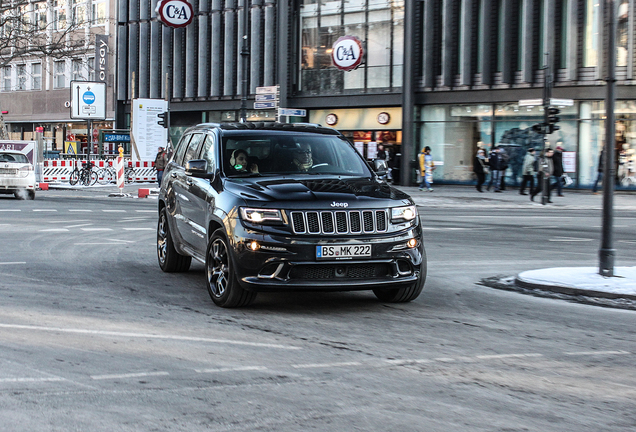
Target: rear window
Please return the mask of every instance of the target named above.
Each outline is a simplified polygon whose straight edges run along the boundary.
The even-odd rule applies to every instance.
[[[350,143],[341,137],[332,135],[286,133],[275,134],[252,135],[238,135],[224,136],[222,144],[223,164],[224,172],[229,176],[303,174],[328,174],[350,176],[370,176],[371,172],[364,161]]]
[[[0,162],[27,163],[29,163],[29,161],[25,154],[19,153],[0,153]]]

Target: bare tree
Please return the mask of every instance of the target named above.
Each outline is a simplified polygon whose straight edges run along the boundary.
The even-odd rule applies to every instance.
[[[0,0],[0,67],[7,65],[18,60],[23,60],[48,57],[58,59],[72,58],[89,52],[86,31],[88,22],[86,13],[68,16],[64,14],[54,14],[52,0],[43,1],[31,0]],[[86,7],[90,7],[89,1]]]

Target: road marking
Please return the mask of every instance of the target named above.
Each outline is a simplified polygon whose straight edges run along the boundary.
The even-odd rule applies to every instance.
[[[67,228],[74,228],[88,226],[95,225],[92,223],[86,223],[88,224],[84,224],[72,225],[65,227]]]
[[[13,265],[22,264],[26,264],[26,262],[0,262],[0,265]]]
[[[165,376],[170,374],[167,372],[147,372],[143,373],[132,373],[124,374],[102,375],[91,375],[90,378],[94,380],[122,379],[129,378],[135,378],[155,376]]]
[[[475,358],[484,360],[493,359],[517,358],[537,357],[541,357],[544,355],[537,353],[529,353],[527,354],[511,354],[489,355],[480,355],[475,357]]]
[[[31,211],[36,212],[57,212],[57,209],[34,209]]]
[[[65,379],[61,378],[0,378],[0,383],[13,383],[36,382],[54,382],[65,381]]]
[[[78,334],[107,336],[132,338],[160,339],[193,342],[202,342],[216,344],[223,344],[256,347],[273,348],[291,350],[299,350],[302,348],[296,346],[268,343],[241,341],[222,339],[195,337],[172,335],[166,335],[143,333],[120,332],[112,331],[94,330],[71,328],[66,328],[26,325],[8,324],[0,324],[0,328],[28,330],[65,333]]]
[[[244,366],[246,367],[223,368],[206,369],[198,370],[194,370],[198,373],[215,373],[230,372],[253,371],[258,371],[267,370],[267,367],[263,366]]]
[[[19,212],[22,210],[20,209],[0,209],[0,212]]]
[[[70,231],[66,228],[51,228],[49,229],[44,229],[38,231],[40,232],[66,232]]]
[[[636,244],[636,241],[626,240],[619,240],[619,242],[624,243],[632,244]]]
[[[591,355],[627,355],[632,354],[631,352],[619,350],[620,351],[593,351],[571,352],[567,352],[563,354],[565,355],[580,355],[584,356]]]
[[[125,213],[126,211],[127,210],[113,209],[105,209],[101,211],[103,212],[120,213]]]
[[[135,210],[135,212],[142,213],[157,213],[157,210]]]
[[[355,366],[359,366],[363,364],[360,362],[337,362],[333,363],[324,363],[304,364],[300,364],[290,365],[294,368],[300,369],[303,368],[327,368],[334,367]]]
[[[540,226],[534,225],[536,226],[523,226],[522,229],[553,229],[560,228],[557,226]]]
[[[586,242],[593,241],[593,239],[578,238],[570,237],[557,237],[553,239],[549,239],[548,241],[553,242]]]
[[[82,231],[86,231],[90,232],[97,231],[113,231],[113,229],[111,228],[81,228]]]
[[[91,212],[94,210],[86,209],[70,209],[67,211],[72,212]]]
[[[145,227],[147,228],[123,228],[123,230],[128,231],[155,231],[155,228],[149,228]]]

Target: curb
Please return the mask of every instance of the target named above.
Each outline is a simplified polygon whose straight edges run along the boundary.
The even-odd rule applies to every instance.
[[[586,289],[581,289],[559,285],[551,284],[542,284],[525,281],[518,276],[516,276],[514,282],[517,287],[527,289],[549,291],[562,294],[604,298],[609,299],[623,299],[636,300],[636,295],[611,293]]]

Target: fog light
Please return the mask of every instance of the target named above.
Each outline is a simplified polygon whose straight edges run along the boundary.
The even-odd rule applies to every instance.
[[[408,240],[407,244],[409,248],[415,248],[417,245],[417,240],[413,238]]]
[[[260,246],[256,241],[252,241],[248,243],[248,248],[252,250],[252,251],[256,251],[256,250],[260,249]]]

